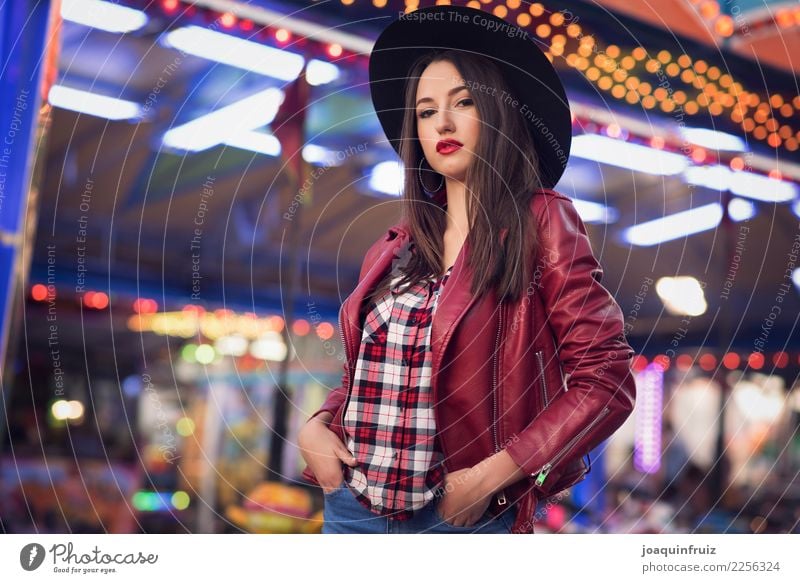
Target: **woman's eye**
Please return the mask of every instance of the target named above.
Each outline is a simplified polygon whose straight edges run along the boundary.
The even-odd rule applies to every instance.
[[[473,100],[470,98],[465,98],[458,102],[458,105],[463,105],[468,106],[473,105]],[[419,113],[419,117],[423,119],[429,117],[429,113],[433,112],[434,110],[427,109],[429,110],[424,110]]]

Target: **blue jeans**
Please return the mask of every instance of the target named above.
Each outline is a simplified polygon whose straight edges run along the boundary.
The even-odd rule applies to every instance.
[[[467,534],[471,533],[496,534],[510,534],[516,514],[516,507],[510,507],[496,517],[486,514],[472,526],[454,526],[446,522],[435,507],[441,502],[440,497],[435,498],[424,507],[416,511],[412,517],[406,520],[397,520],[373,513],[363,506],[354,496],[347,483],[343,481],[336,489],[329,493],[324,493],[323,521],[322,534],[385,534],[389,533],[410,534],[422,533],[437,534]]]

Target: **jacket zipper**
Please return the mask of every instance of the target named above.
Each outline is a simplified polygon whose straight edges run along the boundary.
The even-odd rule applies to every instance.
[[[498,356],[500,341],[502,335],[503,315],[503,303],[501,299],[499,309],[499,316],[496,339],[493,356],[494,357],[493,364],[492,392],[493,410],[492,425],[495,453],[500,451],[497,427],[498,421],[498,407],[497,388],[499,361]],[[499,505],[504,505],[508,502],[502,489],[497,495],[497,500]]]
[[[352,368],[350,362],[348,341],[346,332],[346,328],[344,324],[344,310],[340,309],[339,319],[340,331],[345,353],[345,364],[347,371],[348,384],[347,389],[347,395],[344,403],[342,407],[342,411],[340,423],[342,430],[342,441],[346,437],[344,434],[344,419],[352,390],[353,376]]]
[[[541,487],[552,468],[562,457],[568,451],[606,415],[611,411],[607,405],[594,420],[582,430],[579,434],[574,437],[563,447],[556,453],[554,457],[539,470],[535,483],[536,485]]]
[[[549,404],[547,393],[547,389],[543,359],[543,353],[541,350],[536,352],[536,356],[538,361],[540,371],[541,379],[541,389],[543,398],[543,402],[544,408],[547,408]]]

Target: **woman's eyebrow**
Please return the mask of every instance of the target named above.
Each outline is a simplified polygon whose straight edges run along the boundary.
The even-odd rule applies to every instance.
[[[468,89],[467,85],[462,85],[453,88],[448,91],[447,95],[450,96],[464,89]],[[435,101],[430,97],[424,97],[420,99],[416,102],[417,107],[420,103],[427,101]]]

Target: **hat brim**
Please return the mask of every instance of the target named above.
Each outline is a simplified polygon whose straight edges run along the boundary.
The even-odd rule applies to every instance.
[[[418,57],[433,50],[457,49],[476,53],[491,59],[499,66],[517,102],[513,106],[518,108],[533,139],[540,162],[542,187],[553,188],[565,170],[570,151],[572,126],[569,104],[562,82],[551,62],[525,31],[489,13],[468,7],[440,5],[420,9],[402,16],[387,26],[378,38],[370,54],[369,73],[372,102],[385,134],[393,148],[399,153],[404,111],[404,95],[410,67]]]

